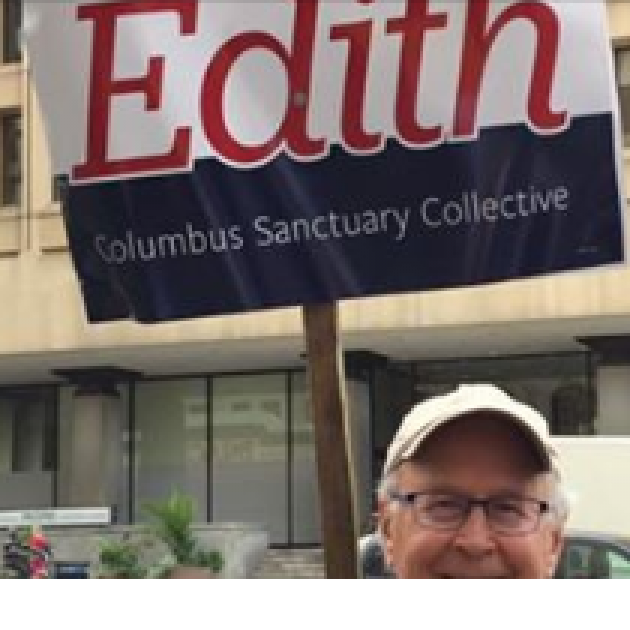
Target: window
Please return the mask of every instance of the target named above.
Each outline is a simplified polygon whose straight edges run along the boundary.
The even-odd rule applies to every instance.
[[[459,383],[492,382],[505,390],[510,394],[539,410],[550,421],[552,433],[559,435],[590,435],[595,433],[595,395],[592,383],[592,368],[589,354],[581,351],[545,355],[528,355],[421,362],[416,364],[415,400],[419,400],[454,389]]]
[[[22,0],[4,0],[3,7],[3,63],[10,63],[19,62],[21,59],[20,32],[22,20]]]
[[[630,47],[624,47],[615,49],[615,66],[619,97],[621,120],[625,146],[630,146]]]
[[[617,550],[608,549],[606,553],[611,567],[611,578],[616,579],[630,579],[630,558],[616,551]]]
[[[26,388],[0,390],[0,509],[19,509],[53,506],[55,471],[57,467],[57,450],[55,404],[55,391],[51,388]]]
[[[277,545],[286,545],[288,541],[288,408],[286,374],[270,374],[223,376],[212,379],[212,507],[213,520],[263,523],[270,535],[270,543]]]
[[[293,544],[306,545],[315,545],[321,543],[320,525],[321,521],[315,438],[310,405],[310,392],[305,371],[292,374],[291,399],[291,428],[292,458],[291,511]]]
[[[145,502],[166,497],[175,489],[191,496],[195,502],[197,520],[205,522],[207,513],[207,482],[208,474],[206,381],[202,378],[187,378],[185,379],[159,380],[136,383],[135,392],[135,428],[134,443],[135,451],[134,474],[134,521],[144,519],[143,506]]]
[[[1,157],[2,173],[2,183],[1,198],[2,206],[17,206],[21,205],[22,189],[22,120],[19,110],[7,110],[0,115],[0,129],[2,153]]]
[[[594,540],[590,541],[569,541],[565,548],[556,574],[556,578],[573,579],[579,578],[596,579],[606,578],[619,579],[630,579],[630,552],[616,548],[607,543]]]

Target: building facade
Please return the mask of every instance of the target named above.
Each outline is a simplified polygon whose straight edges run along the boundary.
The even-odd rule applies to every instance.
[[[319,543],[317,479],[300,309],[294,308],[147,326],[131,322],[88,325],[63,231],[58,184],[51,176],[47,145],[28,61],[20,48],[21,1],[1,1],[2,60],[0,82],[0,509],[63,506],[112,505],[120,523],[141,520],[143,503],[176,487],[196,497],[202,521],[255,521],[266,525],[274,545],[307,545]],[[372,491],[387,444],[403,413],[417,400],[465,381],[493,381],[536,406],[550,418],[555,434],[566,435],[630,435],[630,269],[621,267],[471,288],[346,301],[341,306],[341,326],[348,384],[350,433],[359,492],[361,525],[368,527]],[[610,1],[608,5],[622,116],[630,127],[630,4]],[[625,158],[626,176],[630,175],[630,143]]]

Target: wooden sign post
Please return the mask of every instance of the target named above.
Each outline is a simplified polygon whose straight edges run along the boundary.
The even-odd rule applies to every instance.
[[[338,314],[336,302],[303,306],[303,317],[311,392],[311,404],[314,427],[319,484],[323,540],[325,554],[326,576],[330,578],[356,578],[358,573],[357,560],[357,534],[355,524],[353,481],[346,426],[345,383],[342,358],[338,340]]]

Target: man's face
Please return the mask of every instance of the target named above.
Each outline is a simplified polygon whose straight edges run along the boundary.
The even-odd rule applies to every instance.
[[[435,530],[416,523],[412,507],[388,501],[381,508],[380,523],[386,542],[386,557],[399,578],[545,578],[553,575],[562,547],[562,525],[554,514],[542,514],[538,527],[532,533],[513,535],[497,534],[489,527],[483,509],[475,507],[461,527],[452,531]],[[396,490],[402,493],[434,491],[448,491],[480,499],[507,493],[531,497],[544,501],[551,498],[554,486],[550,475],[538,472],[539,465],[526,438],[509,422],[491,415],[477,413],[457,420],[439,430],[425,442],[417,459],[402,463],[396,474]]]

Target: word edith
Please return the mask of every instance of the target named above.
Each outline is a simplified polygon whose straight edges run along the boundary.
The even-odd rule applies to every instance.
[[[514,20],[527,20],[537,31],[537,49],[533,63],[528,104],[528,124],[534,132],[547,135],[564,131],[569,121],[568,111],[552,111],[550,102],[561,34],[560,21],[552,7],[542,2],[522,2],[509,5],[491,22],[489,12],[491,0],[468,0],[461,62],[451,130],[438,126],[424,126],[416,115],[425,39],[432,32],[449,29],[449,15],[444,12],[431,12],[428,0],[407,0],[405,14],[387,20],[385,33],[376,32],[373,19],[332,25],[328,35],[331,41],[344,41],[347,45],[346,71],[340,125],[340,137],[345,147],[355,155],[373,154],[384,148],[384,133],[365,129],[364,122],[371,43],[375,37],[398,37],[400,41],[399,77],[393,116],[398,141],[412,149],[436,146],[449,138],[457,141],[474,140],[477,130],[477,110],[486,66],[498,35]],[[288,47],[272,34],[262,31],[246,31],[232,37],[221,46],[209,61],[200,86],[200,120],[206,140],[222,161],[241,168],[251,168],[268,162],[282,151],[301,161],[315,161],[328,155],[330,139],[310,137],[307,123],[311,107],[330,107],[310,91],[314,54],[317,44],[319,0],[285,0],[294,13],[292,44]],[[178,15],[181,37],[191,37],[197,33],[199,0],[145,1],[79,5],[76,19],[92,21],[92,48],[87,143],[84,162],[74,166],[72,174],[75,181],[184,169],[191,164],[192,127],[175,127],[171,149],[162,154],[133,156],[112,160],[108,159],[108,143],[112,98],[129,93],[143,93],[146,111],[160,110],[164,75],[169,59],[163,56],[149,56],[146,75],[121,79],[114,79],[114,56],[119,18],[170,12]],[[283,121],[275,135],[259,145],[244,144],[227,129],[224,107],[226,85],[234,67],[245,53],[272,54],[280,61],[286,73],[289,92]],[[376,0],[356,0],[359,4],[370,5]]]

